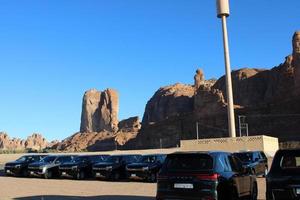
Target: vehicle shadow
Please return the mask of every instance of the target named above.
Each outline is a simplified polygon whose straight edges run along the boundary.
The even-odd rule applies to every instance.
[[[73,196],[55,195],[47,195],[45,196],[36,196],[22,197],[14,198],[14,200],[155,200],[155,198],[153,197],[137,196],[133,196],[111,195],[97,196],[87,197]]]

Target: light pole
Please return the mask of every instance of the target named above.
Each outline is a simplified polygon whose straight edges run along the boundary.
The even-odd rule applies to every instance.
[[[226,81],[226,91],[227,95],[228,111],[228,121],[229,137],[236,137],[235,123],[234,110],[233,98],[232,85],[231,73],[230,60],[229,51],[228,40],[227,27],[226,18],[230,15],[229,6],[229,0],[217,0],[217,16],[222,19],[223,37],[224,53],[225,61]]]

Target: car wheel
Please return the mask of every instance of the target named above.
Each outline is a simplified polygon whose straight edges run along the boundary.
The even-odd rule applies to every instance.
[[[252,189],[251,195],[249,199],[252,200],[257,200],[258,194],[258,192],[257,183],[254,183]]]
[[[81,180],[85,178],[85,174],[84,171],[78,171],[76,175],[76,179],[79,180]]]
[[[22,170],[21,175],[22,177],[26,177],[29,176],[28,170]]]
[[[156,182],[157,178],[157,174],[155,173],[151,173],[149,179],[150,182]]]
[[[120,173],[119,172],[115,172],[113,175],[113,180],[115,180],[115,181],[120,179]]]
[[[53,174],[51,170],[47,170],[44,176],[46,180],[47,179],[51,179],[53,176]]]

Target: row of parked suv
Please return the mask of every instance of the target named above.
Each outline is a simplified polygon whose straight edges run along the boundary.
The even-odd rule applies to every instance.
[[[141,179],[153,182],[156,181],[158,171],[160,170],[166,156],[162,154],[154,154],[150,155],[96,155],[26,155],[13,162],[6,163],[4,168],[6,176],[7,175],[28,177],[26,176],[50,178],[68,177],[76,179],[95,178],[100,178],[114,180],[118,180],[124,178],[137,179]]]
[[[43,176],[46,178],[51,178],[55,176],[69,176],[78,179],[82,179],[89,176],[106,178],[115,180],[123,177],[128,178],[141,178],[152,181],[157,180],[157,200],[177,199],[184,200],[192,200],[196,199],[207,200],[232,200],[243,199],[256,200],[258,193],[257,175],[266,176],[266,196],[267,200],[300,200],[300,150],[279,150],[276,154],[269,172],[268,171],[267,159],[263,152],[241,152],[237,153],[217,152],[179,152],[170,154],[166,156],[157,154],[153,155],[116,155],[112,156],[104,155],[86,155],[80,156],[66,155],[62,156],[52,155],[30,155],[24,156],[14,162],[5,164],[5,173],[9,175],[38,176]]]

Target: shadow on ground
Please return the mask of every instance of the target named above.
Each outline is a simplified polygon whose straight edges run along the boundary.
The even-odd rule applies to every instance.
[[[136,196],[127,196],[117,195],[119,196],[114,195],[108,196],[110,195],[100,196],[85,197],[75,196],[60,196],[52,195],[49,195],[45,196],[34,196],[24,197],[14,198],[14,200],[155,200],[155,198],[154,197]]]

